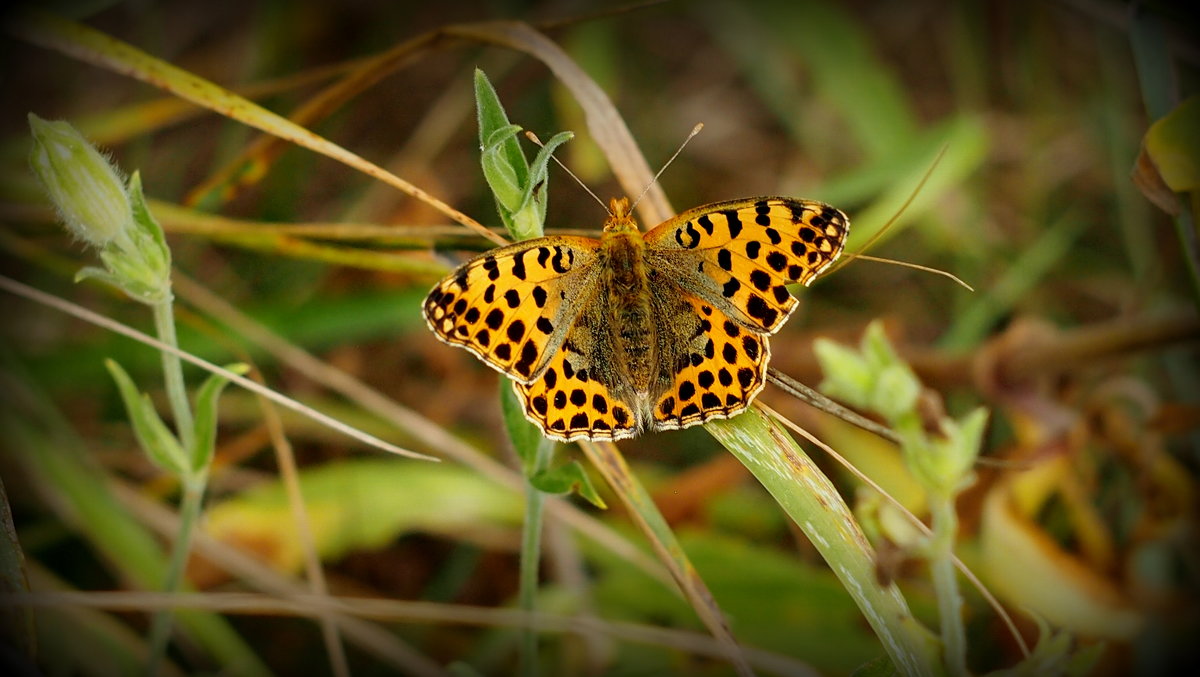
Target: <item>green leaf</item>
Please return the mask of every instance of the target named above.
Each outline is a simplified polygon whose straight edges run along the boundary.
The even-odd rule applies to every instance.
[[[482,70],[475,69],[475,91],[481,153],[481,165],[486,180],[497,202],[498,211],[508,228],[512,230],[513,213],[521,209],[526,198],[529,175],[528,163],[515,136],[521,127],[511,124],[493,87]]]
[[[0,481],[0,594],[29,593],[29,586],[25,564],[25,557],[12,516],[9,501],[2,481]],[[33,661],[36,656],[35,624],[33,611],[30,607],[10,606],[0,616],[0,629],[7,641],[9,651],[24,660]]]
[[[538,447],[544,439],[536,427],[526,419],[523,406],[518,400],[507,379],[501,379],[500,390],[501,409],[507,433],[522,463],[524,473],[527,477],[533,472],[538,454]]]
[[[544,231],[544,222],[548,197],[548,164],[555,148],[574,137],[572,132],[561,132],[553,136],[538,153],[531,168],[516,138],[521,127],[510,123],[494,90],[483,71],[476,69],[475,88],[481,150],[481,165],[486,180],[496,200],[498,211],[507,229],[514,239],[523,240],[541,236]]]
[[[824,378],[819,387],[822,392],[856,406],[865,406],[873,387],[874,376],[865,359],[852,349],[828,339],[818,338],[814,343],[814,351],[820,365]]]
[[[476,69],[474,79],[478,121],[481,145],[486,145],[495,131],[511,125],[496,92],[482,69]],[[528,176],[528,168],[526,160],[514,135],[504,142],[500,150],[509,165],[518,170],[518,182],[524,184]]]
[[[168,255],[167,263],[169,264],[169,252],[162,227],[153,216],[147,206],[140,178],[140,171],[135,170],[128,181],[128,194],[130,199],[135,225],[151,236],[155,243],[161,247]]]
[[[92,266],[88,266],[79,270],[73,279],[77,283],[87,279],[93,279],[120,289],[121,288],[120,281],[106,270]]]
[[[565,131],[553,136],[539,151],[531,167],[528,182],[525,188],[521,209],[513,215],[513,236],[519,239],[528,239],[541,236],[544,232],[544,224],[548,201],[548,165],[556,148],[574,137],[573,132]]]
[[[1144,145],[1164,181],[1174,192],[1185,192],[1200,189],[1200,96],[1193,96],[1175,108],[1168,114],[1151,125],[1145,136]]]
[[[166,471],[179,476],[183,476],[191,472],[182,446],[174,435],[161,420],[148,396],[140,393],[128,375],[118,363],[110,359],[104,363],[117,385],[140,446],[154,464]]]
[[[524,207],[529,199],[526,187],[528,172],[523,155],[518,164],[513,164],[508,156],[506,147],[510,141],[514,141],[516,135],[522,128],[517,125],[507,125],[492,131],[483,145],[481,152],[481,165],[486,180],[497,201],[503,215],[510,216]]]
[[[299,471],[298,478],[317,553],[326,561],[334,561],[356,551],[381,549],[407,533],[439,534],[450,540],[471,543],[496,532],[515,533],[522,521],[522,497],[520,491],[500,485],[464,467],[446,463],[435,464],[378,456],[363,456],[308,466]],[[304,569],[303,545],[296,530],[278,528],[294,515],[284,483],[277,478],[269,478],[214,500],[205,513],[205,533],[223,542],[242,542],[247,538],[261,545],[273,569],[296,574]]]
[[[607,505],[600,496],[583,467],[576,461],[571,461],[563,465],[534,474],[529,480],[533,486],[544,493],[564,495],[574,491],[597,508],[606,509]]]
[[[223,389],[229,382],[227,378],[218,374],[212,374],[202,385],[196,395],[194,430],[194,448],[190,450],[191,466],[193,472],[201,472],[207,469],[214,453],[217,418],[217,401]],[[242,376],[249,371],[249,366],[243,363],[235,363],[225,366],[225,369]]]
[[[876,383],[867,407],[882,414],[887,421],[894,422],[914,410],[921,390],[921,384],[908,366],[902,362],[885,365],[875,376]]]

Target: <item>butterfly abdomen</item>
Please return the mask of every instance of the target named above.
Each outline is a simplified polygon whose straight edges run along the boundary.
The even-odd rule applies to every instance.
[[[607,279],[603,281],[608,302],[608,327],[614,337],[613,344],[621,354],[616,361],[625,371],[624,377],[634,393],[647,393],[653,372],[654,323],[652,322],[644,241],[637,230],[615,229],[606,231],[602,239],[601,257],[606,260],[601,267]]]

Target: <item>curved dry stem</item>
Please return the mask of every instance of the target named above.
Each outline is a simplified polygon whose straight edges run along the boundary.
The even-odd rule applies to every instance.
[[[364,60],[343,76],[311,97],[292,112],[287,118],[297,126],[307,127],[327,117],[355,96],[373,85],[405,64],[415,59],[432,48],[437,41],[438,32],[432,31],[403,42],[384,52]],[[236,196],[235,188],[243,188],[256,183],[265,175],[268,168],[285,149],[284,139],[268,133],[255,139],[234,158],[189,193],[186,202],[193,205],[204,201],[211,195],[218,193],[223,203]]]
[[[425,202],[442,213],[498,244],[507,244],[506,240],[487,229],[470,217],[416,186],[361,157],[287,119],[196,75],[154,57],[126,43],[83,25],[46,14],[27,12],[19,15],[6,28],[18,38],[140,80],[255,128],[337,160]]]
[[[400,639],[391,631],[364,620],[336,612],[328,613],[346,639],[375,655],[403,674],[410,674],[422,677],[449,677],[448,673],[438,664]],[[276,596],[312,595],[303,584],[280,574],[267,565],[233,547],[220,542],[200,531],[194,535],[193,551],[250,586]],[[122,480],[111,483],[112,492],[136,519],[165,538],[173,538],[178,528],[179,516],[158,502],[147,498],[141,490]]]
[[[651,183],[653,174],[624,121],[607,95],[559,46],[526,23],[502,21],[452,26],[441,29],[447,35],[506,47],[527,53],[543,62],[571,92],[584,111],[589,132],[608,160],[617,179],[628,195],[636,195]],[[644,223],[657,224],[674,215],[662,187],[656,184],[651,187],[639,213]]]
[[[280,596],[234,592],[191,593],[171,595],[151,592],[115,592],[39,591],[12,595],[5,598],[14,605],[35,608],[89,608],[120,612],[150,611],[168,606],[195,609],[234,615],[262,615],[304,618],[330,614],[391,622],[437,624],[505,628],[533,627],[542,632],[572,633],[585,637],[598,634],[615,639],[685,651],[704,657],[723,658],[722,648],[707,634],[625,622],[610,622],[586,616],[571,616],[541,612],[526,613],[510,609],[374,598],[317,596],[302,593]],[[771,673],[791,677],[815,677],[820,674],[812,666],[774,652],[748,648],[745,653],[752,664]]]
[[[311,592],[320,599],[328,598],[329,593],[322,564],[320,560],[300,485],[299,472],[292,446],[286,435],[278,410],[266,398],[259,398],[259,407],[274,450],[281,481],[285,489],[289,506],[303,557],[305,572]],[[343,642],[335,619],[328,614],[322,614],[317,618],[330,663],[331,670],[335,677],[347,677],[351,674]],[[256,380],[261,380],[261,374],[256,368],[250,375]]]

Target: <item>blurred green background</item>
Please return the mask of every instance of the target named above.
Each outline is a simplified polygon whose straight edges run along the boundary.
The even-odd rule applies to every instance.
[[[1082,645],[1107,642],[1097,674],[1151,674],[1200,661],[1187,638],[1196,632],[1195,478],[1198,464],[1195,293],[1176,222],[1147,199],[1130,178],[1147,126],[1196,89],[1200,55],[1190,11],[1167,4],[1096,2],[668,2],[656,4],[558,3],[83,3],[63,8],[67,15],[287,115],[362,59],[452,23],[518,18],[539,28],[606,91],[655,169],[699,121],[706,125],[660,180],[675,209],[753,195],[788,195],[830,202],[850,215],[852,252],[892,219],[932,166],[930,178],[870,253],[952,272],[976,290],[909,268],[856,260],[801,293],[801,308],[773,341],[773,366],[813,386],[821,380],[810,346],[815,335],[853,342],[876,317],[951,413],[982,404],[994,411],[978,484],[959,501],[962,555],[1013,606],[1030,604],[1028,572],[1049,566],[1043,585],[1077,588],[1081,597],[1039,610]],[[104,148],[127,173],[137,169],[167,231],[177,269],[244,313],[500,461],[514,463],[500,423],[496,373],[430,335],[419,317],[419,301],[444,269],[488,245],[428,207],[341,164],[300,148],[285,147],[253,185],[204,190],[259,133],[108,70],[27,43],[5,32],[0,117],[0,250],[4,274],[142,329],[150,324],[144,309],[97,286],[71,282],[92,255],[64,234],[28,169],[28,113],[69,121]],[[145,389],[158,382],[159,357],[143,346],[5,293],[3,335],[6,423],[0,469],[33,590],[153,590],[165,557],[154,519],[178,492],[139,453],[102,360],[116,358]],[[383,459],[303,420],[284,417],[331,590],[340,595],[504,608],[515,596],[520,495],[460,465]],[[737,639],[832,674],[847,674],[883,652],[852,601],[767,494],[701,429],[621,444],[728,616]],[[588,131],[583,110],[544,65],[523,53],[442,37],[310,124],[311,130],[403,177],[489,226],[500,225],[478,165],[471,73],[485,69],[514,122],[546,139],[561,129],[577,133],[558,155],[600,197],[623,194]],[[249,394],[226,395],[205,523],[209,535],[258,556],[279,581],[300,574],[301,562],[262,414]],[[670,587],[596,544],[555,525],[543,571],[544,609],[704,632],[694,613]],[[354,674],[433,673],[455,660],[491,675],[512,670],[515,630],[417,619],[369,622],[386,639],[348,642]],[[243,649],[279,675],[329,671],[317,623],[267,613],[200,620],[170,654],[180,672],[216,672]],[[38,610],[36,663],[49,674],[126,674],[140,664],[148,616],[115,604]],[[181,346],[217,363],[250,359],[273,387],[417,451],[433,451],[281,363],[279,353],[245,342],[180,292]],[[580,640],[554,633],[543,639],[546,674],[728,674],[727,664],[648,641]],[[894,449],[847,432],[770,387],[762,400],[817,432],[895,492]],[[1018,661],[1017,646],[978,595],[967,593],[971,668],[983,673]],[[552,167],[548,229],[597,232],[606,214],[573,181]],[[898,579],[919,618],[933,618],[925,573],[902,553],[880,573]],[[188,571],[197,590],[218,593],[265,588],[197,560]],[[990,499],[1016,496],[1006,533],[1031,550],[997,550]],[[279,229],[288,224],[360,224],[394,229],[307,234]],[[641,543],[622,510],[585,510]],[[852,478],[821,457],[853,506],[862,496]],[[1085,603],[1094,626],[1052,606]],[[223,229],[206,226],[198,211],[227,217]],[[365,264],[362,252],[386,254],[389,265]],[[9,606],[14,638],[28,619]],[[349,250],[349,266],[321,258]],[[1037,627],[1026,617],[1020,627],[1031,642]]]

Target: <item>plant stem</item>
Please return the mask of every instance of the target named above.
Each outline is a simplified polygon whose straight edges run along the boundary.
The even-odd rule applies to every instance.
[[[166,392],[174,420],[176,432],[185,451],[189,456],[193,453],[194,437],[194,422],[190,404],[184,382],[180,359],[176,355],[163,351],[161,354]],[[173,347],[178,347],[173,311],[173,300],[169,300],[153,305],[153,311],[156,331],[160,340]]]
[[[958,523],[953,494],[939,495],[931,493],[930,502],[933,535],[930,544],[929,561],[938,607],[945,667],[948,674],[957,677],[969,675],[966,662],[966,637],[961,615],[963,603],[958,587],[953,557],[953,549]]]
[[[538,581],[545,496],[543,492],[534,487],[527,477],[526,482],[526,499],[520,557],[519,584],[519,606],[524,612],[532,613],[535,609],[535,601]],[[538,641],[537,632],[530,624],[522,630],[520,654],[520,674],[524,677],[535,677],[538,673]],[[538,442],[535,458],[529,471],[529,476],[545,470],[549,463],[554,442],[544,438]]]
[[[197,470],[182,476],[183,494],[180,506],[180,524],[162,590],[167,593],[174,593],[180,590],[193,536],[201,510],[208,477],[208,468]],[[161,353],[165,387],[174,418],[176,434],[189,459],[195,454],[195,424],[183,377],[181,360],[175,355],[165,351]],[[174,610],[168,608],[157,612],[152,622],[149,640],[150,650],[147,666],[147,675],[157,675],[167,650]],[[164,344],[178,347],[173,310],[173,300],[169,298],[152,306],[157,335]]]
[[[203,471],[191,478],[186,478],[183,485],[184,491],[180,508],[180,522],[178,535],[172,553],[163,589],[167,593],[179,592],[193,536],[200,514],[207,481],[207,472]],[[149,641],[150,651],[146,675],[159,675],[161,663],[165,655],[170,632],[173,610],[168,608],[157,612],[152,622]]]

